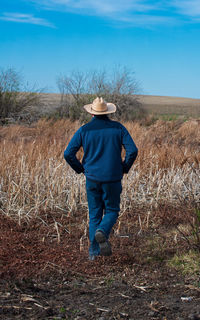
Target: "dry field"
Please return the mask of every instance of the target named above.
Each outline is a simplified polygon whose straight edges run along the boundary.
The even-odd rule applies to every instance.
[[[65,213],[76,211],[78,207],[86,208],[85,177],[74,173],[66,164],[63,158],[63,152],[75,130],[79,127],[79,123],[71,123],[67,120],[53,121],[40,120],[36,125],[29,127],[16,125],[0,128],[0,151],[1,155],[0,172],[1,179],[0,190],[1,212],[19,221],[24,218],[28,221],[42,210],[47,211],[59,211]],[[189,206],[195,206],[200,200],[199,177],[200,150],[199,146],[200,136],[200,128],[199,121],[193,120],[184,123],[174,122],[163,122],[159,121],[149,127],[142,126],[137,123],[124,123],[131,134],[139,150],[139,155],[129,174],[123,178],[123,190],[121,206],[121,214],[135,206],[146,206],[150,208],[163,204],[178,205],[185,203]],[[83,156],[80,151],[79,157]]]
[[[199,299],[200,295],[199,274],[200,260],[194,249],[199,250],[200,246],[199,233],[200,219],[199,215],[200,193],[200,125],[198,120],[182,121],[158,121],[150,126],[143,126],[136,122],[124,123],[139,148],[139,155],[129,174],[123,178],[123,188],[120,217],[111,236],[113,255],[106,259],[102,256],[94,262],[87,261],[88,239],[88,226],[87,205],[85,189],[85,177],[74,173],[64,161],[63,152],[74,132],[81,125],[77,122],[72,123],[68,120],[50,121],[41,120],[31,126],[15,125],[0,128],[0,308],[0,319],[82,319],[132,319],[136,320],[145,319],[179,320],[184,319],[200,319]],[[77,156],[82,157],[82,150]]]
[[[150,114],[152,114],[156,116],[160,115],[164,115],[170,117],[170,115],[176,116],[178,117],[195,118],[199,118],[200,116],[200,99],[182,98],[178,97],[160,96],[143,95],[139,95],[138,97],[140,102],[141,102],[144,109],[145,110]]]
[[[148,114],[153,115],[156,117],[162,116],[161,115],[170,117],[171,116],[177,117],[177,118],[181,117],[188,118],[200,118],[200,99],[182,98],[177,97],[161,96],[141,95],[137,95],[138,99],[141,103],[143,108]],[[42,95],[42,107],[38,107],[36,106],[32,108],[33,112],[37,112],[45,115],[49,115],[51,113],[55,112],[60,103],[60,94],[44,93]]]

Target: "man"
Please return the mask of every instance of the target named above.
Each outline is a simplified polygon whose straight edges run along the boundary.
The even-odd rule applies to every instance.
[[[113,226],[116,223],[120,209],[120,196],[122,189],[121,182],[123,175],[129,171],[137,156],[138,151],[136,146],[126,128],[118,122],[110,120],[107,115],[116,112],[116,106],[111,103],[107,103],[101,98],[96,98],[92,104],[84,106],[85,110],[93,116],[92,120],[78,129],[71,140],[64,153],[64,157],[68,164],[79,174],[84,173],[86,177],[86,187],[89,212],[89,237],[90,241],[89,256],[89,260],[95,260],[96,256],[100,255],[108,256],[112,254],[111,246],[108,240]],[[75,155],[82,145],[84,154],[81,164]],[[126,154],[124,162],[121,157],[122,145],[125,148]]]

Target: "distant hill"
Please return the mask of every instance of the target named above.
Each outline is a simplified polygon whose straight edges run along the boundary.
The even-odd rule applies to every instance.
[[[143,108],[147,113],[155,115],[173,115],[191,117],[196,118],[200,118],[200,99],[183,98],[179,97],[161,96],[141,95],[137,95],[138,100],[141,102]],[[32,107],[38,112],[44,114],[49,114],[54,113],[59,106],[60,102],[60,94],[48,93],[42,93],[42,106],[38,107]]]
[[[200,99],[183,98],[179,97],[161,96],[142,95],[138,95],[138,98],[142,105],[145,111],[146,110],[149,114],[166,115],[179,115],[195,117],[200,117]]]

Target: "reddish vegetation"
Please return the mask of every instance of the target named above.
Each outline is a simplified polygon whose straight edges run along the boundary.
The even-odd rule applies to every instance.
[[[0,239],[1,243],[0,252],[0,261],[1,265],[0,274],[2,278],[10,278],[17,279],[47,275],[49,273],[70,271],[88,275],[102,275],[114,270],[119,272],[126,268],[132,268],[133,265],[145,262],[145,255],[155,254],[156,250],[159,255],[167,256],[170,251],[174,253],[174,246],[173,239],[169,233],[168,237],[165,233],[181,222],[187,221],[187,209],[160,207],[152,213],[148,227],[145,221],[146,209],[136,209],[131,212],[125,213],[119,223],[115,227],[115,232],[111,235],[111,240],[113,247],[113,256],[109,258],[100,257],[92,264],[88,259],[88,243],[87,236],[83,244],[84,246],[80,253],[80,238],[82,234],[81,226],[79,227],[83,214],[77,213],[68,217],[53,213],[46,214],[41,213],[39,218],[32,219],[31,223],[27,224],[25,222],[20,226],[10,218],[3,215],[0,216]],[[153,236],[159,236],[160,240],[160,247],[156,248],[148,248],[145,242]],[[55,218],[59,226],[60,243],[56,232],[54,221]],[[180,249],[182,245],[181,236],[175,246],[180,242]],[[161,248],[163,243],[165,243],[165,248]]]
[[[74,235],[63,232],[60,243],[58,243],[57,238],[54,237],[52,228],[43,225],[38,221],[32,221],[31,226],[25,225],[19,226],[9,218],[0,215],[0,236],[1,242],[0,253],[1,269],[0,274],[2,278],[22,278],[33,277],[47,274],[56,271],[64,272],[65,271],[72,271],[89,274],[95,274],[102,273],[102,269],[98,271],[98,266],[103,264],[104,258],[100,258],[98,262],[91,267],[91,262],[88,261],[88,254],[85,249],[84,252],[80,252],[79,247],[79,239],[78,234]],[[117,263],[117,267],[119,270],[124,263],[131,263],[130,257],[126,256],[119,261],[120,251],[112,257],[106,267],[110,266],[114,267]]]
[[[59,190],[54,188],[58,173],[54,174],[54,163],[49,167],[43,167],[50,155],[60,163],[63,159],[63,149],[79,124],[63,120],[55,123],[41,121],[34,127],[13,126],[8,128],[0,127],[0,151],[3,156],[0,171],[2,182],[0,205],[1,212],[0,219],[0,319],[60,319],[133,319],[137,320],[154,319],[170,320],[191,319],[200,319],[199,292],[197,276],[184,277],[168,266],[167,261],[176,253],[188,252],[191,244],[187,242],[187,228],[182,235],[175,227],[196,224],[193,202],[186,198],[180,207],[160,203],[150,209],[149,207],[136,207],[133,200],[114,229],[111,239],[114,254],[109,258],[100,257],[94,262],[88,261],[88,244],[87,237],[83,237],[87,219],[86,208],[77,206],[77,210],[66,211],[64,195],[62,199],[63,208],[49,210],[52,201],[61,195]],[[180,169],[187,162],[195,176],[199,167],[200,155],[199,149],[200,129],[198,121],[183,123],[175,122],[169,123],[159,122],[149,127],[142,126],[137,123],[127,123],[126,126],[131,133],[139,148],[140,152],[136,165],[148,176],[150,166],[156,170],[169,168],[173,165]],[[192,297],[192,301],[185,304],[181,301],[181,296]],[[45,194],[41,201],[42,205],[35,209],[41,192]],[[48,177],[55,176],[55,180],[48,179],[51,182],[47,186],[45,173]],[[25,208],[24,219],[20,214],[20,207]],[[37,177],[43,179],[41,185],[37,184]],[[43,199],[49,200],[49,207],[45,206]],[[84,242],[80,253],[80,242],[81,236]],[[188,240],[193,241],[191,229]],[[59,177],[63,178],[63,170]],[[10,207],[10,213],[5,209]]]
[[[113,246],[113,256],[106,258],[100,257],[94,262],[88,261],[87,245],[81,253],[79,247],[79,233],[78,224],[81,220],[81,215],[59,218],[56,213],[48,215],[41,213],[42,222],[37,217],[28,225],[24,223],[20,226],[8,217],[1,215],[0,220],[0,266],[0,319],[31,319],[35,320],[75,319],[87,320],[91,319],[135,319],[140,320],[149,319],[172,320],[200,319],[200,310],[198,302],[200,297],[200,291],[193,285],[196,280],[192,278],[184,279],[175,271],[166,266],[166,262],[178,249],[183,251],[185,244],[180,236],[176,238],[176,245],[170,231],[176,223],[180,222],[181,212],[175,209],[163,207],[154,212],[149,227],[140,229],[139,216],[143,219],[143,210],[128,212],[124,215],[121,225],[117,225],[111,239]],[[63,226],[60,230],[61,240],[59,244],[55,231],[54,219]],[[190,302],[183,302],[181,297],[192,297]],[[65,231],[69,225],[73,226],[70,234]],[[129,225],[129,233],[127,233],[127,225]],[[175,222],[174,217],[178,217]],[[154,242],[157,237],[158,241]]]

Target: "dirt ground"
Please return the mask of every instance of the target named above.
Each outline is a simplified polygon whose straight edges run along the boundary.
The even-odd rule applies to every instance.
[[[145,235],[138,240],[132,233],[127,236],[113,234],[111,240],[114,254],[110,257],[100,257],[94,261],[88,261],[87,247],[80,253],[79,231],[67,233],[67,219],[60,229],[60,243],[56,234],[53,222],[48,217],[48,224],[37,219],[29,224],[24,223],[20,226],[8,217],[0,216],[0,319],[10,320],[15,319],[50,319],[54,320],[61,319],[96,319],[100,320],[113,319],[158,319],[167,320],[200,319],[200,289],[196,278],[184,276],[167,266],[166,261],[174,252],[170,245],[164,250],[160,250],[160,255],[154,255],[146,249]],[[147,259],[147,255],[153,259]]]

